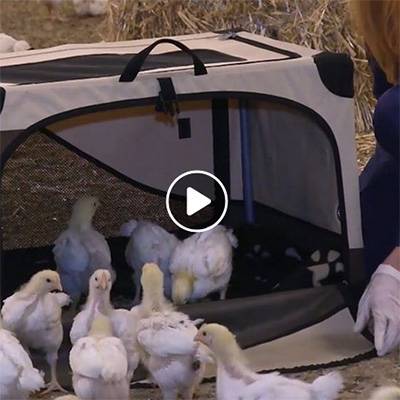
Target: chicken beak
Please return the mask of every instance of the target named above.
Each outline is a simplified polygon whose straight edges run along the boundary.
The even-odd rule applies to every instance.
[[[203,339],[203,337],[201,333],[199,331],[194,338],[195,343],[196,342],[199,342],[204,344]]]
[[[63,290],[62,286],[60,282],[58,282],[56,287],[56,291],[57,290],[61,292],[63,291]]]
[[[108,285],[108,280],[106,275],[104,274],[103,274],[100,279],[100,288],[104,290],[106,290]]]

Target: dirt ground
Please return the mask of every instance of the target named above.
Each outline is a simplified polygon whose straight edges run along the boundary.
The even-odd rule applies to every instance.
[[[399,354],[393,354],[389,356],[364,361],[343,367],[335,368],[340,371],[344,378],[344,389],[337,400],[367,400],[374,389],[381,386],[391,386],[399,384],[400,373]],[[159,389],[135,389],[131,391],[131,398],[137,400],[162,400]],[[197,394],[196,400],[202,400],[215,399],[215,385],[212,383],[204,383],[201,387]],[[325,369],[289,375],[294,378],[301,379],[308,382],[311,382],[322,374],[332,371],[334,369]],[[56,394],[51,396],[40,398],[45,400],[57,398]]]
[[[70,43],[96,42],[102,40],[106,28],[105,17],[87,18],[79,18],[75,16],[70,1],[65,2],[59,11],[62,21],[50,21],[46,7],[40,0],[0,0],[0,31],[11,35],[19,39],[25,39],[35,48],[48,47],[61,44]],[[386,357],[373,359],[338,368],[342,373],[345,379],[345,388],[340,396],[340,400],[367,399],[372,390],[380,385],[400,384],[400,369],[398,353]],[[373,134],[358,135],[358,160],[360,168],[364,166],[374,147]],[[157,390],[138,390],[133,391],[132,398],[139,400],[159,400],[160,396]],[[215,397],[214,384],[203,384],[198,399],[200,400],[211,399]],[[294,375],[295,377],[310,381],[327,370],[319,370]]]

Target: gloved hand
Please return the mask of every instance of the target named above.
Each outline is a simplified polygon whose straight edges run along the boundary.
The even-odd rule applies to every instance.
[[[400,345],[400,272],[389,265],[381,264],[371,278],[370,282],[365,291],[359,303],[357,319],[355,326],[355,332],[362,332],[368,323],[369,330],[374,334],[375,347],[379,356],[382,356],[390,352]]]

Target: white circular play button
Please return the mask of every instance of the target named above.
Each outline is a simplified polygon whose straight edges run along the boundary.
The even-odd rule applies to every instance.
[[[186,190],[186,215],[191,216],[210,204],[211,204],[212,200],[201,193],[195,189],[189,186]]]
[[[173,222],[179,227],[190,232],[203,232],[213,228],[221,222],[227,212],[228,204],[228,197],[226,189],[220,180],[215,176],[207,171],[197,170],[192,170],[179,175],[171,184],[168,189],[166,197],[166,207],[169,215]],[[184,196],[184,206],[181,201],[176,201],[175,196]]]

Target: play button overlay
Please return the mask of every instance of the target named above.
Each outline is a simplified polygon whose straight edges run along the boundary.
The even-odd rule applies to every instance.
[[[169,215],[173,222],[180,228],[190,232],[203,232],[213,228],[222,221],[227,211],[228,205],[228,197],[226,189],[220,180],[215,176],[207,171],[197,170],[191,170],[180,175],[173,181],[168,189],[166,199],[166,207]]]
[[[205,196],[203,194],[191,187],[189,187],[186,191],[186,215],[191,216],[210,204],[211,204],[212,200]]]

